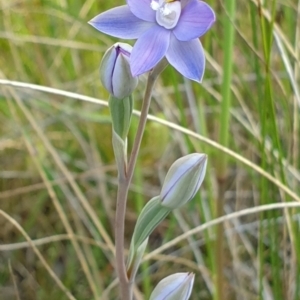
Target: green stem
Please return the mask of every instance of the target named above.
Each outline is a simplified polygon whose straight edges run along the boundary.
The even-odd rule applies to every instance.
[[[224,40],[224,50],[223,77],[222,90],[221,117],[220,124],[221,124],[219,140],[223,146],[227,147],[229,142],[229,128],[230,118],[231,96],[231,84],[232,76],[233,56],[234,34],[234,27],[232,23],[234,19],[235,15],[235,0],[225,0],[225,6],[228,16],[225,17],[224,24],[225,31],[223,35],[227,37]],[[227,158],[225,155],[221,157],[218,173],[222,178],[222,176],[226,177],[227,162]]]
[[[159,75],[167,65],[165,60],[164,60],[154,68],[149,74],[141,112],[141,114],[137,131],[130,158],[127,169],[125,174],[119,173],[118,182],[119,180],[118,188],[117,201],[115,225],[115,235],[116,257],[116,269],[120,284],[120,293],[122,300],[131,300],[133,295],[132,291],[133,283],[128,280],[125,262],[124,250],[125,217],[127,198],[130,184],[132,180],[134,170],[142,139],[146,123],[151,100],[152,93],[155,82]]]
[[[234,39],[234,27],[232,23],[235,17],[235,0],[225,0],[225,7],[227,14],[224,20],[224,36],[225,36],[223,48],[224,48],[223,69],[223,80],[221,93],[222,93],[221,113],[220,126],[220,133],[219,140],[221,145],[228,147],[229,141],[231,96],[231,86],[232,74]],[[224,299],[224,281],[223,270],[224,262],[223,239],[223,224],[219,224],[216,228],[216,253],[215,251],[216,259],[216,293],[215,295],[218,300]],[[224,195],[226,190],[227,166],[227,155],[222,155],[219,160],[217,177],[219,185],[218,200],[216,206],[216,217],[219,217],[223,215]]]

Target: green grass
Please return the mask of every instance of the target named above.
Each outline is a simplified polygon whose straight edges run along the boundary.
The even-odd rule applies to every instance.
[[[139,212],[146,201],[158,194],[166,171],[175,159],[190,152],[206,152],[209,158],[207,174],[200,193],[186,206],[168,217],[151,236],[145,260],[137,277],[136,299],[147,299],[156,283],[169,274],[178,271],[192,271],[197,275],[191,299],[249,299],[300,300],[300,273],[299,208],[293,203],[300,200],[300,132],[300,71],[300,0],[242,1],[223,1],[207,1],[217,12],[217,23],[201,40],[207,53],[207,64],[203,84],[190,83],[169,66],[157,82],[150,110],[155,118],[148,122],[129,198],[126,216],[126,234],[127,248]],[[87,23],[94,15],[126,1],[48,1],[44,0],[14,1],[0,0],[0,147],[0,299],[73,299],[117,299],[118,292],[113,264],[113,227],[117,184],[116,170],[111,143],[111,126],[107,102],[108,95],[101,85],[98,75],[98,67],[105,50],[117,40],[95,31]],[[146,79],[142,75],[135,96],[135,109],[140,109]],[[129,143],[131,147],[137,120],[134,116]],[[24,83],[21,87],[4,84],[3,79]],[[224,215],[220,223],[212,223],[216,218]],[[193,235],[187,236],[193,228],[199,229]],[[42,88],[31,87],[27,84],[38,84]],[[46,87],[60,89],[47,91]]]

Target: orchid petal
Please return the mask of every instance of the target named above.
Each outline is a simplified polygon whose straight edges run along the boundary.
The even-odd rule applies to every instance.
[[[170,36],[171,32],[159,26],[154,26],[145,33],[138,39],[133,48],[130,58],[131,71],[133,76],[137,76],[142,74],[148,71],[154,67],[165,55],[169,46]]]
[[[199,40],[195,39],[190,41],[179,41],[171,34],[170,44],[169,48],[166,54],[166,58],[173,67],[184,76],[194,81],[201,82],[203,77],[205,66],[205,57],[203,49],[201,44]]]
[[[215,16],[214,12],[210,6],[204,2],[196,0],[191,0],[183,9],[179,20],[173,32],[177,39],[181,41],[188,41],[199,37],[203,35],[212,25],[215,21]]]
[[[187,5],[190,0],[182,0],[180,1],[182,8],[182,9]]]
[[[156,13],[151,7],[151,1],[153,0],[127,0],[127,3],[131,11],[136,17],[141,19],[145,21],[151,22],[155,22],[155,19]]]
[[[124,5],[109,10],[105,12],[98,15],[89,22],[93,27],[102,32],[118,38],[129,39],[135,39],[137,38],[151,27],[154,23],[149,23],[142,20],[133,15],[128,6]]]

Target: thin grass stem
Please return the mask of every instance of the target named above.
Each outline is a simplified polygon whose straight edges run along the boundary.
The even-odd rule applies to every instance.
[[[235,0],[227,0],[225,3],[225,8],[228,15],[225,16],[223,21],[224,31],[224,36],[226,36],[223,46],[224,50],[223,65],[223,79],[221,91],[222,95],[220,123],[220,131],[219,140],[221,144],[227,147],[229,143],[230,118],[231,100],[231,89],[234,42],[234,34],[235,30],[233,24],[235,16],[235,7],[236,5]],[[224,231],[222,222],[216,228],[216,250],[215,254],[216,266],[216,289],[215,300],[227,299],[224,293],[224,277],[223,273],[224,263],[224,249],[223,242],[224,238],[223,231]],[[228,156],[221,154],[218,165],[217,178],[219,186],[218,197],[216,207],[216,216],[219,217],[223,215],[224,208],[223,207],[225,191],[226,191],[227,165]]]

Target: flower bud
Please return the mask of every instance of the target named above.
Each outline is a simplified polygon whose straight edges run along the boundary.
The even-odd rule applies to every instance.
[[[192,289],[194,281],[194,273],[177,273],[169,276],[160,281],[153,291],[150,297],[150,300],[188,300],[191,294]]]
[[[111,47],[107,50],[103,57],[100,68],[100,78],[103,85],[110,93],[110,94],[119,99],[122,99],[130,95],[136,87],[138,82],[138,78],[132,76],[129,61],[130,55],[132,48],[129,44],[123,43],[116,43]]]
[[[193,198],[200,187],[203,181],[205,175],[207,163],[207,155],[205,154],[194,153],[185,156],[177,160],[170,168],[166,176],[161,192],[160,197],[162,202],[161,205],[173,209],[178,208],[182,206]]]

